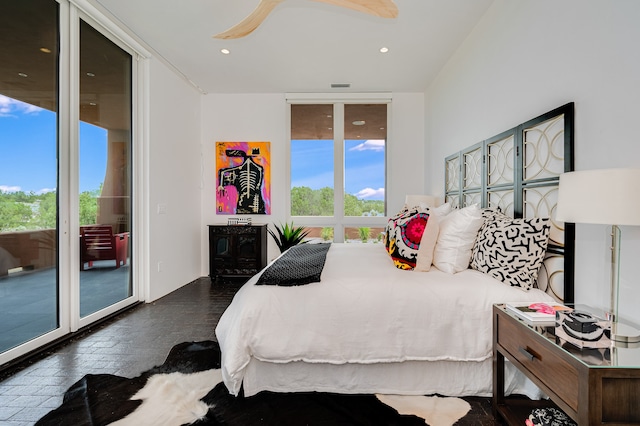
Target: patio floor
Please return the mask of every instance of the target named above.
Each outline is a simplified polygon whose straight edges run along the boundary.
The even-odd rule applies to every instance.
[[[0,277],[0,353],[57,328],[57,299],[56,268],[41,270],[20,272]],[[116,269],[114,261],[95,261],[93,267],[80,272],[80,313],[82,318],[129,296],[129,264]]]

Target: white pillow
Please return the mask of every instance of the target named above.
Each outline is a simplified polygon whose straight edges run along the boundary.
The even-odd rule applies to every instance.
[[[437,241],[439,233],[439,225],[440,217],[435,214],[430,214],[427,224],[423,233],[417,255],[416,262],[415,271],[422,271],[424,272],[429,271],[433,261],[434,251]]]
[[[441,218],[450,213],[452,209],[450,203],[446,203],[441,206],[429,209],[429,217],[427,226],[422,236],[420,245],[418,250],[415,271],[429,271],[433,261],[435,245],[436,245],[439,233]]]
[[[433,256],[433,265],[444,272],[453,274],[468,269],[471,258],[471,254],[477,235],[478,231],[484,222],[482,215],[482,211],[475,203],[474,205],[453,211],[439,220],[439,232]]]
[[[446,203],[436,207],[430,208],[430,214],[431,214],[442,217],[447,215],[453,210],[450,203]]]

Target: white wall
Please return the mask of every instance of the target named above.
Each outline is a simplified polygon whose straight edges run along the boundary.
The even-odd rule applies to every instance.
[[[152,59],[150,63],[149,98],[148,194],[141,194],[149,199],[148,223],[149,280],[146,295],[146,302],[155,300],[199,277],[201,266],[201,255],[200,238],[201,234],[200,205],[201,198],[200,151],[200,93],[161,62]],[[158,205],[165,207],[165,213],[158,214]],[[161,272],[157,269],[161,262]]]
[[[208,224],[224,224],[228,220],[228,215],[217,215],[215,209],[215,141],[271,141],[272,214],[268,216],[260,215],[251,216],[253,223],[279,223],[287,220],[286,197],[289,192],[286,161],[287,145],[287,106],[284,94],[211,94],[203,97],[202,106],[202,148],[204,163],[202,200],[201,251],[201,275],[208,275]],[[403,206],[405,194],[410,193],[422,194],[424,190],[424,96],[419,93],[393,93],[387,160],[389,182],[387,186],[389,211],[397,211]],[[268,259],[275,257],[279,252],[274,242],[269,237]]]
[[[444,157],[570,101],[575,102],[575,169],[580,170],[613,167],[637,167],[640,154],[640,137],[635,126],[640,115],[640,51],[637,44],[640,39],[640,2],[633,0],[613,0],[605,2],[597,0],[496,0],[426,93],[426,136],[429,149],[426,188],[442,192],[444,171]],[[603,308],[608,306],[609,268],[609,238],[607,226],[578,225],[576,243],[576,301]],[[637,307],[640,296],[638,256],[640,252],[640,228],[622,227],[621,318],[640,323],[640,311]],[[638,182],[632,182],[629,189],[638,191]]]

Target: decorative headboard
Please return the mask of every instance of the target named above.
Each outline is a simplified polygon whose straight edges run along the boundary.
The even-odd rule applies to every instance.
[[[564,303],[574,303],[574,225],[555,221],[555,211],[558,192],[559,176],[574,169],[573,151],[574,137],[574,104],[570,103],[539,116],[445,158],[445,199],[454,206],[463,207],[477,203],[482,207],[499,207],[503,213],[516,218],[551,217],[551,232],[546,256],[538,277],[538,287]]]

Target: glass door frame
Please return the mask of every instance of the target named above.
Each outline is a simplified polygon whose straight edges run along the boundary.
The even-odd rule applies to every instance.
[[[74,194],[68,205],[69,229],[65,234],[70,237],[69,246],[70,252],[67,258],[70,262],[68,271],[72,273],[69,280],[69,295],[70,331],[74,332],[145,298],[142,283],[148,282],[143,275],[146,268],[142,267],[144,261],[141,254],[148,251],[141,249],[141,241],[145,241],[146,232],[139,226],[147,221],[141,220],[141,214],[145,209],[142,198],[137,194],[145,194],[141,187],[149,185],[138,178],[146,168],[142,159],[147,158],[142,151],[147,148],[145,126],[146,86],[140,83],[146,81],[148,53],[118,27],[103,17],[84,1],[73,0],[70,12],[71,34],[70,81],[71,100],[70,105],[71,140],[68,170],[76,171],[69,178],[69,194]],[[116,45],[131,55],[131,120],[131,199],[130,203],[131,213],[131,268],[130,277],[132,289],[130,296],[112,305],[81,318],[80,313],[80,249],[78,241],[80,237],[79,210],[79,156],[80,66],[80,21],[81,19]]]
[[[148,221],[144,220],[149,211],[147,199],[142,194],[148,193],[148,154],[148,87],[147,83],[150,53],[124,30],[105,16],[87,0],[56,0],[59,6],[58,123],[58,224],[57,229],[58,243],[58,328],[26,342],[0,354],[0,366],[34,351],[135,303],[144,300],[149,291],[148,268]],[[132,56],[131,85],[132,119],[131,142],[131,225],[132,240],[130,255],[135,261],[131,266],[130,278],[132,289],[131,296],[117,303],[80,319],[80,282],[79,173],[79,48],[80,18]]]

